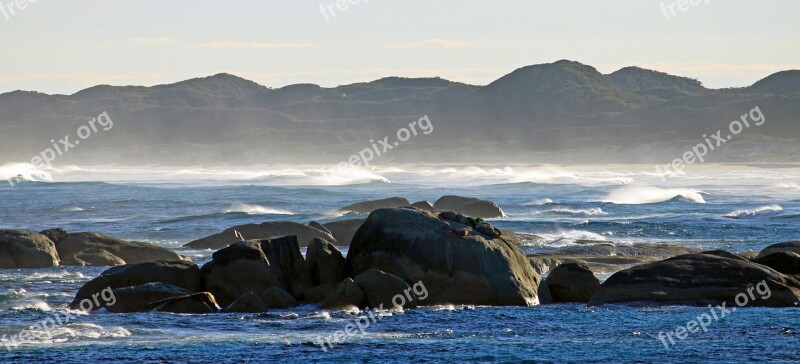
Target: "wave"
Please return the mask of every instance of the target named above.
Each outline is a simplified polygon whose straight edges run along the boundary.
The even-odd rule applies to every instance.
[[[759,207],[752,210],[737,210],[722,216],[724,217],[734,219],[748,219],[762,217],[773,216],[778,214],[784,210],[781,206],[773,204]]]
[[[680,188],[670,188],[668,189],[656,187],[638,185],[640,186],[627,186],[616,189],[612,191],[604,197],[602,201],[617,204],[640,204],[657,203],[669,201],[674,201],[698,203],[706,203],[700,191],[694,189]]]
[[[40,182],[53,180],[52,175],[48,172],[38,169],[34,165],[27,163],[8,163],[0,166],[0,180],[5,180],[13,183],[37,181]]]
[[[552,199],[548,198],[544,198],[542,199],[536,200],[528,202],[522,204],[522,206],[538,206],[550,204],[553,204],[554,202]]]
[[[225,211],[225,213],[234,213],[239,212],[244,213],[250,215],[265,215],[269,214],[286,215],[292,215],[296,214],[288,210],[278,209],[272,208],[259,205],[251,204],[235,204]]]
[[[593,232],[582,230],[570,230],[566,231],[560,231],[553,233],[537,233],[538,236],[542,237],[545,241],[540,243],[536,243],[536,245],[541,245],[549,247],[562,247],[574,244],[578,241],[586,240],[593,241],[606,241],[607,239],[602,235]]]
[[[535,211],[529,213],[517,214],[513,214],[508,217],[514,218],[529,217],[539,217],[545,215],[570,216],[603,216],[608,214],[600,208],[577,209],[563,208],[555,208],[547,210]]]

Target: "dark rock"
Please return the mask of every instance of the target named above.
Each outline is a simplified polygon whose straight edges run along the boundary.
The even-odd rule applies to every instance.
[[[540,279],[514,242],[500,237],[496,238],[473,229],[468,225],[438,217],[432,213],[412,208],[377,209],[356,233],[347,257],[348,270],[353,276],[372,268],[392,274],[407,282],[422,283],[431,296],[419,303],[427,305],[448,304],[501,305],[534,305],[538,303],[536,292]]]
[[[316,221],[312,221],[308,223],[308,226],[316,229],[321,231],[326,234],[333,236],[333,235],[325,226],[320,223]]]
[[[553,303],[565,303],[570,302],[587,303],[596,294],[602,284],[593,273],[586,266],[573,263],[566,263],[555,268],[548,276],[545,280],[545,285],[547,286]]]
[[[774,253],[751,260],[755,263],[770,267],[775,270],[784,274],[795,275],[800,275],[800,255],[790,251],[783,251]]]
[[[44,235],[28,231],[16,230],[0,230],[0,269],[15,269],[42,268],[55,266],[59,265],[59,256],[54,243],[48,237]]]
[[[46,230],[40,232],[40,234],[47,236],[53,243],[57,243],[62,239],[68,236],[68,234],[64,229],[60,228],[55,228]]]
[[[368,307],[386,309],[397,308],[401,309],[406,308],[413,308],[417,306],[417,301],[410,286],[404,281],[396,276],[381,271],[377,269],[369,269],[355,276],[354,281],[364,293]]]
[[[208,292],[201,292],[194,294],[170,298],[166,300],[157,302],[153,304],[153,311],[160,312],[165,312],[181,314],[202,314],[215,313],[219,312],[220,308],[213,295]]]
[[[434,203],[434,207],[441,211],[452,211],[473,217],[488,218],[503,217],[505,215],[499,206],[495,203],[490,201],[472,198],[458,196],[448,195],[442,197]]]
[[[322,239],[315,239],[309,246],[307,251],[306,258],[311,281],[314,286],[329,283],[337,283],[342,281],[345,277],[346,262],[343,256],[336,246]]]
[[[78,309],[80,301],[88,299],[107,288],[115,289],[142,285],[160,282],[184,289],[191,293],[198,292],[200,288],[200,272],[196,264],[185,261],[159,261],[124,265],[111,268],[103,272],[100,276],[89,281],[80,288],[69,308]]]
[[[583,241],[579,245],[560,248],[551,252],[532,254],[528,256],[531,264],[537,272],[544,274],[553,268],[563,263],[573,263],[584,264],[595,273],[613,273],[632,266],[657,261],[683,254],[697,253],[696,249],[659,243],[615,244],[611,242],[595,241]]]
[[[267,304],[257,295],[251,291],[248,291],[243,294],[233,302],[225,308],[224,307],[223,312],[230,313],[257,313],[266,312],[268,309]]]
[[[263,295],[263,299],[266,304],[268,308],[284,309],[296,306],[299,304],[292,295],[288,292],[282,289],[274,287],[267,290]]]
[[[737,295],[743,294],[747,295],[748,289],[752,292],[760,284],[769,288],[770,295],[761,295],[757,292],[754,300],[748,299],[747,305],[754,306],[795,307],[800,301],[800,281],[791,276],[783,274],[765,266],[743,260],[707,254],[687,254],[660,261],[634,267],[616,273],[603,283],[599,291],[590,301],[590,305],[631,302],[651,302],[663,304],[681,304],[702,306],[727,302],[728,307],[733,306]]]
[[[434,212],[439,211],[428,201],[420,201],[412,204],[409,206],[415,207],[419,209],[427,211]]]
[[[211,261],[205,264],[201,269],[203,285],[203,290],[210,292],[222,306],[228,306],[236,299],[247,292],[263,292],[272,287],[286,288],[279,275],[279,268],[273,266],[261,248],[261,241],[254,241],[242,242],[229,246],[214,253]]]
[[[250,240],[258,240],[269,239],[292,235],[297,236],[298,242],[303,247],[307,246],[313,239],[318,238],[324,239],[328,241],[335,242],[334,237],[325,232],[315,228],[294,222],[265,222],[261,224],[250,224],[235,226],[213,235],[193,241],[184,245],[184,247],[196,249],[220,249],[238,242]]]
[[[324,301],[335,292],[337,287],[339,283],[329,283],[316,286],[311,288],[304,293],[304,301],[312,303],[320,303]]]
[[[74,233],[60,239],[56,246],[62,261],[62,265],[83,266],[100,266],[126,264],[132,264],[156,261],[165,261],[186,260],[186,258],[168,249],[144,242],[128,242],[98,233]]]
[[[779,243],[771,245],[764,249],[758,254],[757,258],[763,257],[777,252],[783,252],[788,251],[800,254],[800,241],[794,241],[792,242],[787,242]]]
[[[283,284],[279,288],[284,288],[296,298],[301,298],[304,292],[312,286],[308,268],[299,247],[298,241],[296,236],[286,236],[284,237],[268,240],[261,240],[261,249],[266,255],[275,274]]]
[[[109,312],[117,313],[136,312],[145,312],[153,303],[175,297],[192,294],[188,290],[160,282],[155,282],[136,286],[113,289],[113,293],[116,301],[113,305],[110,304],[105,306]]]
[[[365,296],[362,290],[354,282],[351,278],[345,278],[337,287],[335,291],[322,302],[321,307],[325,309],[336,310],[354,310],[363,307],[365,300]]]
[[[338,245],[343,246],[350,245],[352,239],[359,227],[363,224],[366,219],[350,219],[344,220],[330,222],[323,225],[332,233]]]
[[[360,202],[346,206],[340,209],[340,211],[349,211],[368,214],[378,209],[385,208],[389,208],[407,206],[411,204],[410,200],[400,197],[393,197],[384,199],[367,201]]]

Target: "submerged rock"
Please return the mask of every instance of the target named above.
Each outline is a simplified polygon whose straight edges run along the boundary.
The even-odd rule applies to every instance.
[[[0,269],[11,269],[42,268],[55,266],[59,265],[59,256],[54,243],[45,235],[29,231],[15,230],[0,230]]]
[[[166,261],[185,260],[187,259],[171,250],[148,243],[140,242],[128,242],[99,233],[92,233],[86,232],[69,234],[59,240],[56,247],[62,260],[62,265],[85,266],[112,266],[124,264],[132,264],[156,261]]]
[[[552,271],[545,280],[544,283],[547,287],[551,297],[551,301],[555,303],[567,303],[571,302],[586,303],[596,294],[602,284],[590,269],[583,265],[574,263],[566,263],[559,266]]]
[[[384,199],[366,201],[355,203],[341,208],[340,211],[348,211],[368,214],[378,209],[385,208],[389,208],[407,206],[411,204],[410,200],[400,197],[393,197]]]
[[[442,197],[434,203],[434,207],[441,211],[452,211],[473,217],[488,218],[503,217],[505,215],[501,208],[494,202],[475,198],[464,197],[451,195],[447,195]]]
[[[785,275],[766,266],[740,259],[708,254],[687,254],[660,261],[634,267],[616,273],[603,283],[597,293],[590,301],[591,305],[632,302],[653,302],[661,304],[681,304],[702,306],[726,302],[732,306],[737,295],[752,293],[757,285],[762,281],[768,288],[768,295],[764,286],[746,301],[748,306],[795,307],[800,301],[800,281],[793,276]]]
[[[241,241],[269,239],[292,235],[297,236],[298,242],[302,247],[308,246],[315,238],[325,239],[332,242],[336,241],[333,236],[321,230],[302,224],[294,222],[265,222],[261,224],[250,224],[235,226],[222,232],[187,243],[184,247],[196,249],[221,249]]]
[[[512,240],[503,239],[503,234],[489,225],[479,231],[469,225],[444,218],[440,215],[412,208],[376,209],[356,234],[348,252],[347,262],[350,273],[355,275],[373,268],[392,274],[407,282],[422,282],[430,294],[422,305],[451,304],[504,305],[534,305],[538,303],[537,290],[540,278],[532,269],[526,258]]]

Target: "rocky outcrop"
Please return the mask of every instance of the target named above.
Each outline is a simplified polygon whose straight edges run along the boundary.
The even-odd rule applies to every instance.
[[[596,294],[602,284],[597,277],[586,266],[574,263],[566,263],[559,266],[552,271],[545,280],[544,283],[547,287],[553,303],[568,303],[572,302],[583,303],[587,303]]]
[[[800,255],[790,251],[783,251],[774,253],[751,260],[755,263],[767,266],[783,274],[796,275],[800,275]]]
[[[261,240],[261,249],[266,255],[273,271],[281,283],[280,287],[291,293],[295,298],[301,298],[306,290],[312,287],[309,271],[306,263],[299,248],[298,240],[296,236],[288,236],[269,240]]]
[[[116,289],[160,282],[184,289],[191,293],[198,292],[200,288],[200,271],[195,263],[184,261],[159,261],[125,265],[111,268],[105,271],[99,276],[89,281],[80,288],[70,306],[73,309],[78,309],[80,301],[91,298],[106,288]]]
[[[187,243],[184,247],[196,249],[221,249],[241,241],[269,239],[292,235],[296,235],[300,246],[305,247],[309,244],[316,238],[324,239],[328,241],[335,242],[334,237],[323,231],[309,226],[294,222],[265,222],[261,224],[250,224],[235,226],[222,232]]]
[[[407,206],[411,204],[411,201],[401,197],[393,197],[384,199],[366,201],[355,203],[341,208],[340,211],[347,211],[368,214],[378,209],[385,208],[389,208]]]
[[[263,292],[272,287],[285,287],[266,255],[261,248],[261,241],[257,240],[237,243],[215,252],[212,256],[212,260],[204,265],[201,269],[203,290],[212,293],[219,303],[224,306],[228,306],[235,300],[246,292]]]
[[[343,220],[326,223],[324,225],[333,235],[338,245],[343,246],[350,245],[352,239],[359,227],[363,224],[366,219],[346,219],[348,220]]]
[[[396,276],[381,271],[377,269],[369,269],[355,276],[354,281],[364,293],[367,306],[371,308],[391,309],[392,308],[413,308],[417,306],[417,302],[410,286],[404,281]],[[400,298],[396,298],[399,294]]]
[[[563,263],[576,263],[585,265],[592,271],[596,273],[613,273],[632,266],[661,260],[684,254],[697,253],[696,249],[659,243],[616,244],[612,242],[596,241],[576,241],[577,245],[556,249],[551,252],[528,255],[529,260],[535,271],[546,275],[550,270]]]
[[[84,266],[109,266],[157,261],[164,261],[185,260],[186,258],[168,249],[144,242],[128,242],[98,233],[73,233],[61,238],[55,245],[62,260],[61,265]]]
[[[263,296],[263,300],[268,308],[284,309],[296,306],[299,304],[292,295],[288,292],[282,289],[275,287],[273,287],[264,292]]]
[[[334,292],[327,297],[321,304],[321,307],[325,309],[336,310],[345,310],[349,311],[358,309],[362,307],[365,301],[365,296],[363,291],[354,282],[352,278],[347,278],[338,284]]]
[[[322,284],[335,283],[341,282],[345,277],[346,261],[342,254],[333,244],[321,239],[315,239],[309,246],[307,251],[306,258],[309,273],[312,285],[317,286]]]
[[[459,221],[446,219],[449,214],[436,214],[412,208],[379,209],[372,213],[353,239],[347,258],[349,273],[356,275],[373,268],[392,274],[407,282],[422,282],[429,293],[424,305],[450,304],[503,305],[533,305],[538,303],[536,290],[541,277],[534,273],[526,258],[513,242],[503,238],[503,233],[490,225],[474,221],[475,225],[464,224]]]
[[[436,212],[438,210],[428,201],[420,201],[412,204],[409,206],[414,207],[423,210],[432,212]]]
[[[324,301],[333,294],[334,294],[339,283],[329,283],[316,286],[311,288],[304,293],[304,301],[311,303],[320,303]]]
[[[784,252],[788,251],[800,254],[800,241],[794,241],[792,242],[787,242],[779,243],[771,245],[764,249],[758,254],[757,258],[763,257],[777,252]]]
[[[136,286],[119,288],[112,290],[116,301],[113,305],[105,305],[108,311],[114,313],[139,312],[147,311],[150,306],[151,308],[153,303],[172,298],[192,294],[188,290],[160,282],[155,282]]]
[[[68,234],[64,229],[60,228],[52,228],[54,229],[49,229],[41,231],[40,234],[47,236],[54,244],[56,244],[62,239],[68,236]]]
[[[333,236],[333,235],[325,226],[320,223],[316,221],[312,221],[308,223],[308,226],[316,229],[322,231],[322,232],[331,236]]]
[[[0,230],[0,269],[42,268],[55,266],[59,265],[59,256],[54,243],[46,236],[35,232],[16,230]]]
[[[442,197],[434,203],[434,207],[441,211],[452,211],[472,217],[489,218],[502,217],[506,215],[504,213],[496,203],[490,201],[473,198],[449,195]]]
[[[255,313],[266,312],[268,309],[267,304],[257,295],[251,291],[246,292],[225,308],[224,307],[223,312],[230,313]]]
[[[213,295],[207,292],[201,292],[188,295],[175,297],[154,303],[153,311],[160,312],[165,312],[183,314],[203,314],[216,313],[220,311],[220,308]]]
[[[758,306],[792,307],[800,303],[800,281],[793,276],[785,275],[766,266],[740,259],[708,254],[687,254],[660,261],[634,267],[616,273],[603,283],[597,293],[590,301],[590,305],[631,302],[647,302],[663,304],[681,304],[702,306],[726,302],[732,307],[737,295],[753,292],[755,287],[762,281],[769,289],[769,295],[756,291],[752,297],[747,299],[747,305]]]

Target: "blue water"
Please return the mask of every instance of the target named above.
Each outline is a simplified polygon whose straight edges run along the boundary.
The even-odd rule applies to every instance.
[[[58,226],[70,231],[97,231],[131,240],[148,241],[178,250],[201,264],[209,260],[211,251],[179,250],[182,244],[238,224],[272,221],[323,222],[365,216],[337,212],[338,208],[357,201],[394,196],[433,201],[447,193],[495,200],[509,216],[492,220],[498,228],[541,235],[545,241],[523,245],[524,252],[541,252],[571,245],[577,239],[605,240],[617,244],[662,242],[704,249],[757,250],[774,243],[800,239],[800,170],[792,168],[758,168],[743,166],[716,166],[664,181],[648,172],[649,166],[501,166],[497,167],[413,166],[374,172],[365,180],[349,180],[310,169],[219,177],[217,171],[188,179],[161,172],[135,178],[129,173],[54,173],[52,181],[0,186],[0,228],[39,230]],[[680,306],[660,307],[553,305],[525,308],[438,306],[385,314],[362,335],[352,336],[331,350],[323,351],[317,342],[355,320],[353,314],[323,311],[309,305],[261,314],[182,315],[92,313],[57,328],[50,338],[30,339],[8,350],[0,345],[0,362],[49,362],[70,363],[90,361],[139,362],[467,362],[691,362],[800,361],[800,317],[798,309],[743,308],[709,327],[709,332],[694,333],[667,350],[657,338],[658,332],[673,330],[707,310]],[[0,270],[0,335],[13,335],[65,309],[79,287],[106,268],[55,267],[35,270]]]

